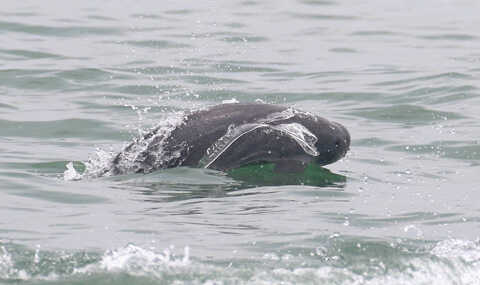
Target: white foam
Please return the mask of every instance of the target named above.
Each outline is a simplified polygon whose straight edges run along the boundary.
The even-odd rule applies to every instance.
[[[159,277],[157,275],[161,274],[165,268],[185,267],[190,264],[189,246],[184,248],[184,253],[182,257],[178,257],[172,252],[173,247],[165,249],[162,253],[159,253],[130,244],[124,247],[115,250],[107,251],[103,256],[99,262],[75,269],[73,273],[82,274],[86,274],[102,272],[128,272],[129,274],[142,276],[147,275],[153,275]]]
[[[156,165],[169,160],[180,156],[180,150],[171,153],[167,156],[163,151],[163,143],[173,129],[184,121],[185,117],[183,112],[178,112],[164,120],[153,129],[138,129],[139,137],[135,137],[131,143],[126,144],[120,154],[120,158],[115,165],[116,169],[123,173],[134,173],[139,167],[143,166],[141,155],[154,140],[158,146],[158,150],[149,154],[154,156]],[[112,176],[113,161],[119,153],[118,151],[109,150],[105,150],[101,148],[97,148],[94,154],[84,163],[85,167],[85,171],[81,174],[74,169],[72,162],[66,165],[67,170],[64,173],[63,177],[65,181],[79,180],[85,178],[95,178],[103,176]],[[151,132],[153,136],[144,136]],[[124,151],[128,147],[128,151]]]
[[[16,269],[11,255],[6,249],[3,245],[0,248],[0,279],[15,279],[26,280],[31,279],[31,277],[25,270],[21,269],[20,270]]]
[[[95,275],[102,276],[119,273],[158,279],[160,283],[169,282],[196,284],[272,284],[338,284],[373,285],[396,284],[433,284],[448,285],[452,284],[473,285],[480,284],[479,266],[480,252],[479,242],[452,239],[439,242],[431,249],[419,253],[395,256],[395,262],[390,263],[389,258],[375,257],[357,260],[352,264],[337,265],[325,263],[314,265],[304,261],[304,257],[288,254],[280,256],[276,253],[264,254],[262,266],[235,266],[239,260],[231,259],[229,264],[213,264],[209,262],[191,262],[188,246],[183,249],[183,254],[177,255],[173,246],[160,252],[151,248],[147,249],[132,244],[112,250],[107,251],[97,258],[88,258],[88,265],[82,267],[84,257],[65,254],[46,255],[36,251],[35,255],[27,255],[33,259],[32,267],[28,266],[24,269],[17,269],[17,266],[25,266],[24,257],[12,256],[4,246],[0,246],[0,280],[6,280],[10,282],[44,280],[65,280],[83,278],[82,275],[89,276]],[[64,262],[64,266],[56,267],[60,262]]]
[[[445,258],[457,258],[469,263],[480,263],[480,245],[478,242],[456,239],[447,239],[449,240],[439,241],[431,251],[431,253],[437,256]]]
[[[222,104],[235,104],[240,102],[235,98],[233,98],[228,100],[224,100],[223,99]]]
[[[69,181],[80,180],[82,177],[82,175],[76,171],[76,170],[73,165],[73,162],[69,162],[66,166],[67,170],[64,171],[64,173],[63,177],[65,181]]]

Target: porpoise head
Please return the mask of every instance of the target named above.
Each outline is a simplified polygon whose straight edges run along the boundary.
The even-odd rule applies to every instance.
[[[297,120],[312,132],[317,138],[317,140],[315,144],[318,154],[314,159],[316,163],[323,166],[334,162],[344,157],[350,148],[350,135],[346,128],[339,123],[330,121],[318,116],[313,115],[309,116],[303,116],[297,117]]]
[[[329,130],[326,131],[331,134],[327,135],[317,135],[318,140],[316,143],[316,147],[319,153],[315,160],[319,165],[326,165],[334,162],[344,157],[349,149],[350,147],[350,135],[346,128],[342,125],[336,122],[330,122]],[[322,130],[323,133],[326,130]]]
[[[315,156],[309,155],[312,161],[322,166],[332,163],[344,157],[350,148],[350,135],[346,128],[342,125],[340,123],[334,122],[313,114],[299,111],[296,111],[295,115],[285,120],[275,122],[274,124],[281,124],[296,123],[300,124],[307,129],[316,137],[316,141],[314,144],[317,152]]]

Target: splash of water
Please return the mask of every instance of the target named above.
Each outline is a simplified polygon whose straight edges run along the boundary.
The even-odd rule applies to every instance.
[[[15,268],[14,262],[12,257],[11,255],[4,246],[0,246],[0,279],[15,279],[26,280],[30,278],[30,275],[24,270]]]
[[[95,154],[84,163],[85,169],[84,173],[79,173],[73,166],[71,162],[66,165],[67,170],[64,173],[63,177],[65,181],[79,180],[85,178],[95,178],[105,176],[110,176],[117,173],[135,173],[139,168],[145,166],[142,162],[146,153],[154,157],[154,165],[160,165],[165,162],[180,156],[182,150],[167,153],[163,152],[163,146],[166,139],[177,126],[184,122],[186,115],[182,112],[178,112],[170,115],[162,121],[153,129],[139,129],[140,137],[134,138],[132,142],[126,145],[120,153],[112,150],[108,151],[97,147]],[[153,152],[146,152],[147,148],[153,144],[158,148]]]
[[[71,181],[80,180],[82,177],[82,175],[76,171],[76,170],[73,165],[73,162],[69,162],[66,166],[67,170],[64,171],[64,173],[63,177],[65,181]]]
[[[189,247],[185,247],[182,254],[177,255],[173,246],[160,251],[131,244],[118,248],[106,251],[102,254],[88,253],[45,252],[38,250],[15,250],[10,246],[11,253],[5,246],[0,246],[0,283],[16,283],[20,280],[34,282],[45,280],[50,284],[64,284],[92,277],[101,280],[109,280],[120,273],[131,276],[152,278],[160,283],[176,281],[194,284],[199,280],[203,280],[204,284],[280,284],[296,284],[300,283],[323,284],[365,284],[369,285],[392,284],[462,284],[475,285],[480,283],[479,269],[480,249],[478,241],[458,240],[451,239],[438,242],[431,249],[419,248],[413,253],[400,254],[396,250],[390,255],[365,260],[360,256],[353,257],[353,263],[320,262],[316,263],[301,255],[266,253],[261,266],[246,263],[241,266],[230,266],[243,261],[233,258],[217,264],[200,260],[192,262]],[[321,250],[316,254],[326,261],[327,250]],[[348,255],[348,251],[335,252],[335,254]],[[395,257],[395,263],[390,259]]]
[[[87,274],[103,272],[127,272],[130,274],[139,276],[146,275],[154,275],[161,274],[164,268],[182,267],[190,265],[190,251],[188,246],[185,247],[183,257],[177,257],[173,252],[173,247],[165,249],[162,254],[131,244],[127,245],[127,246],[113,250],[107,251],[98,262],[83,267],[74,269],[74,273],[79,274]]]

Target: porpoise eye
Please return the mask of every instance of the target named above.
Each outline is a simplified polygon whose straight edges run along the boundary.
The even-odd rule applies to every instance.
[[[338,139],[335,141],[335,148],[339,148],[341,143],[341,141],[342,140]]]

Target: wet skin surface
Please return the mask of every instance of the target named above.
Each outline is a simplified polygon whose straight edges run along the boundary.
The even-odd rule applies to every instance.
[[[159,127],[144,136],[144,140],[150,140],[146,148],[135,158],[135,162],[138,166],[133,172],[140,173],[148,173],[154,170],[179,166],[189,166],[196,167],[201,166],[201,161],[211,147],[228,132],[228,129],[251,124],[256,124],[230,142],[228,146],[212,161],[202,166],[214,169],[224,171],[253,163],[266,162],[276,162],[282,171],[289,172],[289,165],[293,166],[292,171],[298,171],[298,162],[304,164],[312,162],[322,165],[333,163],[344,156],[350,147],[350,136],[346,128],[338,123],[330,121],[315,115],[291,109],[291,114],[273,119],[268,117],[288,111],[287,107],[265,104],[223,104],[189,114],[183,123],[178,126],[166,137],[159,133]],[[277,126],[294,126],[304,128],[317,140],[312,145],[312,153],[307,153],[291,134],[289,135]],[[112,174],[122,174],[126,171],[118,166],[125,163],[125,155],[134,148],[135,141],[117,155],[113,161]],[[158,159],[160,152],[164,153],[164,159]]]

